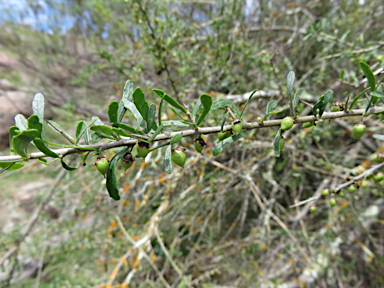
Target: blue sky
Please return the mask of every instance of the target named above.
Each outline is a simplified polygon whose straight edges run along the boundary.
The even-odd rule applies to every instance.
[[[24,24],[29,25],[35,29],[44,31],[49,33],[53,33],[52,29],[59,29],[63,33],[73,26],[74,18],[67,14],[60,12],[49,7],[44,0],[35,0],[34,2],[38,8],[36,15],[33,10],[26,0],[0,0],[0,23],[3,23],[8,20],[16,23],[20,23]],[[58,4],[61,0],[57,0]]]

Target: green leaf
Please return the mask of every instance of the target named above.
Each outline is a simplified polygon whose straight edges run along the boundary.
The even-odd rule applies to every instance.
[[[170,143],[171,145],[175,144],[180,141],[183,137],[183,134],[177,134],[171,138]]]
[[[364,90],[356,96],[353,100],[350,105],[349,110],[353,109],[353,108],[355,104],[361,96],[365,94],[370,88],[367,88]]]
[[[187,113],[187,111],[184,106],[179,103],[174,99],[163,91],[158,89],[154,89],[151,91],[154,91],[157,95],[161,97],[167,102],[174,107],[180,110],[185,113]],[[164,95],[165,93],[165,97]]]
[[[170,106],[171,110],[176,114],[174,115],[177,115],[180,119],[185,120],[183,117],[175,108],[171,107]]]
[[[104,125],[104,123],[98,118],[100,117],[92,117],[91,120],[90,124],[87,125],[90,125],[94,123],[96,125]]]
[[[33,141],[33,142],[38,149],[46,155],[54,158],[58,158],[61,157],[47,147],[42,139],[38,138],[35,138]]]
[[[225,109],[228,105],[230,107],[236,116],[237,117],[239,118],[239,112],[237,108],[233,102],[227,99],[219,99],[214,101],[213,101],[212,105],[211,110],[221,109]]]
[[[295,92],[293,102],[293,107],[294,109],[298,106],[300,98],[304,91],[304,89],[302,88],[300,88]]]
[[[154,140],[157,135],[162,131],[163,127],[163,123],[161,123],[158,127],[156,131],[152,134],[150,139],[149,140],[150,143]]]
[[[253,91],[251,95],[250,95],[243,108],[240,114],[239,118],[241,118],[245,110],[245,109],[249,103],[254,94],[258,91],[257,89]]]
[[[11,155],[16,154],[12,151],[14,151],[13,147],[12,142],[13,137],[19,134],[20,132],[20,130],[15,126],[11,126],[9,129],[9,139]]]
[[[90,151],[85,154],[84,155],[82,161],[82,165],[85,166],[86,166],[86,162],[89,155],[90,155],[91,151]]]
[[[370,95],[373,96],[377,97],[381,99],[384,99],[384,93],[377,91],[373,91],[375,92],[371,92]]]
[[[90,129],[95,132],[102,133],[106,135],[112,136],[115,139],[117,139],[116,135],[113,130],[112,127],[105,125],[98,125],[96,126],[92,126]]]
[[[177,120],[166,120],[168,121],[163,121],[162,123],[164,127],[171,126],[171,125],[181,128],[185,128],[189,126],[189,124],[186,124],[181,121]]]
[[[135,129],[136,128],[130,127],[130,126],[123,123],[112,123],[112,126],[117,128],[121,128],[131,133],[136,134],[144,135],[145,134],[140,131]]]
[[[228,111],[225,113],[224,114],[221,125],[221,131],[223,131],[223,128],[225,124],[225,122],[229,113],[229,111]]]
[[[223,140],[224,141],[219,142],[213,151],[213,155],[216,156],[222,152],[232,143],[240,139],[245,136],[248,132],[249,131],[244,131],[239,134],[235,136],[232,136]]]
[[[268,102],[267,107],[267,112],[263,120],[267,119],[268,120],[270,119],[270,115],[271,115],[273,110],[277,107],[278,104],[277,103],[275,100],[272,100]]]
[[[85,121],[82,120],[77,123],[76,132],[76,144],[80,141],[82,134],[83,132],[84,134],[85,128],[87,126]]]
[[[124,104],[124,101],[123,100],[119,102],[118,110],[117,111],[117,122],[121,122],[127,109]]]
[[[50,162],[46,162],[48,161],[44,158],[38,158],[38,161],[42,164],[47,166],[57,161],[58,160],[60,159],[58,158],[53,158],[55,159]]]
[[[41,136],[42,130],[42,125],[39,121],[39,119],[37,115],[33,114],[28,119],[28,128],[30,129],[34,129],[38,130],[39,134],[39,138]]]
[[[159,126],[163,127],[162,126],[162,122],[161,118],[162,114],[161,116],[163,102],[164,100],[163,96],[162,99],[159,105],[159,109],[158,116]]]
[[[367,79],[372,93],[373,92],[374,92],[376,88],[375,82],[376,83],[375,77],[369,66],[369,65],[362,61],[359,61],[359,64]]]
[[[130,135],[126,133],[123,129],[119,128],[117,128],[113,127],[112,129],[117,135],[125,137],[129,137]]]
[[[384,142],[384,135],[376,134],[374,134],[373,137],[379,140],[383,140]]]
[[[26,149],[28,145],[34,138],[39,136],[39,131],[35,129],[29,129],[31,130],[26,130],[22,131],[17,135],[12,138],[12,146],[16,153],[24,158],[28,158],[27,154],[26,153]]]
[[[148,110],[147,121],[147,131],[149,132],[151,130],[155,123],[156,107],[156,105],[152,103],[149,108]]]
[[[65,156],[61,158],[61,163],[63,168],[69,171],[72,171],[77,169],[80,165],[79,163],[75,166],[77,167],[71,167],[67,165],[64,161],[64,158]]]
[[[212,104],[212,97],[206,94],[202,94],[200,97],[200,100],[203,106],[203,110],[201,114],[198,119],[196,124],[199,125],[201,124],[204,119],[205,119],[209,112],[211,108]]]
[[[118,113],[119,103],[116,101],[112,101],[109,106],[108,112],[110,123],[118,122],[117,111]]]
[[[73,143],[75,143],[75,141],[74,137],[67,132],[57,123],[51,120],[50,119],[48,123],[47,121],[49,127],[53,129],[56,132],[60,134],[64,134],[68,137],[66,138],[72,139]]]
[[[327,105],[331,98],[333,94],[333,92],[332,90],[328,90],[325,94],[320,97],[320,101],[315,104],[312,110],[315,117],[317,117],[317,110],[319,110],[319,117],[321,117],[325,110]]]
[[[140,113],[144,120],[147,121],[148,112],[149,108],[148,104],[144,97],[144,94],[140,88],[136,88],[136,89],[133,94],[133,100],[135,105],[137,109]]]
[[[0,173],[7,171],[5,170],[12,171],[17,170],[23,167],[26,164],[22,164],[14,162],[0,162],[0,167],[2,170],[1,169]]]
[[[171,174],[173,169],[172,160],[171,161],[172,153],[172,147],[170,144],[165,151],[164,158],[164,168],[166,172],[166,173]]]
[[[120,200],[119,191],[118,191],[116,175],[116,166],[120,158],[123,157],[128,150],[128,148],[123,150],[114,156],[110,162],[108,168],[106,175],[106,187],[111,198],[115,200]]]
[[[43,125],[44,121],[44,120],[45,100],[43,95],[41,93],[37,93],[34,97],[34,98],[32,102],[32,106],[33,114],[35,114],[38,116],[39,122]],[[42,126],[42,129],[41,136],[43,140],[47,140],[46,136],[45,135],[45,131],[44,126]]]
[[[34,97],[34,98],[32,102],[32,106],[33,114],[35,114],[38,116],[39,122],[43,124],[44,120],[44,114],[45,104],[44,97],[41,93],[37,93]]]
[[[280,149],[280,140],[282,136],[282,131],[280,128],[274,139],[273,144],[274,152],[276,157],[280,157],[281,152]]]
[[[195,120],[196,114],[197,114],[201,106],[201,101],[199,98],[195,105],[192,112],[192,118],[194,122]]]
[[[28,128],[28,122],[26,118],[21,114],[17,114],[15,117],[15,124],[19,129],[21,131],[27,130]]]
[[[287,93],[290,101],[293,89],[293,87],[295,79],[295,73],[292,71],[290,71],[287,76]]]
[[[124,86],[123,93],[123,100],[127,100],[131,102],[133,102],[133,82],[131,80],[127,80]]]
[[[371,95],[365,110],[365,113],[367,113],[367,112],[369,109],[375,97],[376,96],[373,96]],[[368,115],[364,115],[366,116]]]
[[[136,119],[137,121],[135,127],[135,129],[138,129],[140,126],[143,120],[143,118],[140,113],[137,109],[135,105],[133,103],[126,100],[122,100],[124,101],[124,105],[127,109],[131,111],[131,112]]]

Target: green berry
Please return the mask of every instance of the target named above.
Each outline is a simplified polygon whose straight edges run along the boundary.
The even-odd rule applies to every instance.
[[[344,198],[345,196],[344,191],[342,190],[340,190],[337,194],[339,197]]]
[[[362,181],[361,185],[359,186],[362,188],[366,188],[368,185],[368,181],[364,181],[366,180]]]
[[[172,151],[172,157],[171,157],[173,162],[177,165],[184,168],[185,163],[186,159],[186,155],[185,153],[186,149],[184,148],[177,148],[173,150]]]
[[[303,123],[302,127],[305,128],[309,128],[313,126],[313,123],[311,122],[305,122],[307,123]]]
[[[282,138],[279,140],[279,144],[280,150],[284,150],[283,149],[285,145],[285,140],[286,139]]]
[[[98,158],[97,158],[94,165],[95,165],[100,173],[101,173],[104,177],[107,172],[109,166],[109,162],[107,158],[105,157],[100,157]]]
[[[204,146],[206,146],[207,145],[205,141],[201,138],[197,138],[194,143],[195,149],[198,153],[202,153],[202,152],[204,148]]]
[[[138,156],[144,158],[149,154],[149,144],[145,142],[139,141],[138,143],[137,150]]]
[[[121,159],[121,164],[124,169],[125,170],[129,169],[133,164],[135,162],[135,158],[132,154],[128,152],[128,153],[125,154]]]
[[[283,131],[291,129],[294,123],[294,120],[290,117],[288,116],[284,118],[281,123],[281,128]]]
[[[236,135],[240,133],[242,130],[243,125],[241,121],[242,120],[237,119],[233,121],[231,125],[232,130]]]
[[[221,141],[231,136],[231,132],[229,131],[225,132],[219,132],[218,135],[219,141]]]
[[[329,204],[330,202],[331,207],[334,207],[337,203],[336,199],[333,197],[329,199]]]
[[[327,188],[323,190],[322,189],[321,196],[325,197],[329,195],[330,193],[329,189]]]
[[[373,180],[377,183],[378,183],[384,179],[384,174],[381,172],[378,173],[373,176]]]
[[[372,155],[372,160],[378,163],[380,163],[384,162],[384,158],[382,154],[378,153],[376,153]]]
[[[263,121],[262,118],[258,116],[257,119],[257,120],[260,124],[264,122]]]
[[[331,112],[336,112],[340,111],[340,107],[338,103],[334,103],[331,108]]]
[[[366,126],[362,123],[357,123],[359,124],[355,124],[352,131],[352,135],[355,140],[357,140],[361,138],[365,132],[366,130]]]
[[[353,193],[357,191],[357,187],[353,184],[348,187],[348,191],[351,193]]]
[[[317,212],[318,208],[315,206],[311,206],[310,209],[310,213],[312,213],[312,214],[316,212]]]

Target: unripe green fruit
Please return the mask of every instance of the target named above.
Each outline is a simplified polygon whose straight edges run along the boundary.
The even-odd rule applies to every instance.
[[[366,188],[368,185],[368,181],[364,181],[366,180],[362,181],[361,185],[359,186],[362,188]]]
[[[186,155],[185,153],[186,149],[184,148],[177,148],[172,151],[172,160],[175,164],[184,168],[185,163],[186,159]]]
[[[257,120],[259,123],[263,123],[263,121],[261,117],[257,117]]]
[[[357,187],[356,186],[352,184],[352,186],[351,184],[348,188],[348,191],[351,193],[353,193],[357,191]]]
[[[133,164],[135,162],[135,158],[132,154],[128,152],[128,153],[125,154],[121,159],[121,164],[124,169],[125,170],[129,169]]]
[[[346,197],[345,196],[344,191],[342,190],[340,190],[339,193],[337,193],[338,196],[342,198]]]
[[[352,131],[352,135],[355,140],[357,140],[361,138],[365,132],[366,130],[366,126],[362,123],[357,123],[359,124],[355,124]]]
[[[374,155],[373,153],[372,160],[378,163],[380,163],[384,162],[384,158],[382,154],[378,153],[375,153]]]
[[[198,153],[202,153],[202,152],[204,148],[204,146],[206,146],[207,145],[205,141],[201,138],[197,138],[194,143],[195,149]]]
[[[310,213],[312,213],[312,214],[316,212],[317,212],[318,208],[315,206],[311,206],[310,209]]]
[[[325,197],[329,195],[330,193],[328,188],[323,190],[322,189],[321,196]]]
[[[283,131],[291,129],[294,123],[294,120],[290,117],[288,116],[284,118],[281,123],[281,128]]]
[[[313,126],[313,123],[311,122],[305,122],[307,123],[303,123],[302,127],[305,128],[309,128]]]
[[[100,173],[101,173],[104,177],[107,172],[109,166],[109,162],[107,158],[105,157],[100,157],[98,158],[97,158],[94,165],[95,165]]]
[[[232,130],[236,135],[240,133],[242,130],[243,125],[241,121],[242,120],[237,119],[233,121],[231,125]]]
[[[329,199],[329,204],[330,202],[331,207],[334,207],[337,203],[336,199],[333,197]]]
[[[336,104],[333,104],[331,108],[331,112],[336,112],[340,111],[340,107],[338,103],[334,103]]]
[[[138,156],[144,158],[149,154],[149,144],[141,141],[138,142],[137,150]]]
[[[219,141],[221,141],[231,136],[231,132],[229,131],[225,132],[219,132],[218,135]]]
[[[381,172],[377,173],[377,174],[373,176],[373,180],[377,183],[383,180],[384,178],[384,174]]]
[[[285,141],[284,138],[281,138],[279,141],[279,146],[280,150],[284,150],[283,149],[285,145]]]

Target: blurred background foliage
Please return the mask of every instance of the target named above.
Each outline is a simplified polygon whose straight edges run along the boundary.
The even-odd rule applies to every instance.
[[[370,135],[382,132],[383,124],[376,114],[364,119],[369,134],[356,142],[350,135],[351,127],[361,119],[354,117],[321,122],[312,128],[295,127],[283,134],[287,144],[280,158],[274,158],[272,143],[276,129],[257,129],[216,157],[211,156],[217,140],[215,135],[206,136],[207,146],[202,157],[193,151],[193,138],[184,138],[181,144],[187,148],[187,164],[185,170],[177,168],[171,175],[163,173],[162,149],[151,154],[143,164],[139,159],[127,173],[119,172],[122,200],[115,202],[108,197],[103,178],[88,160],[88,165],[73,172],[60,173],[60,165],[44,166],[39,163],[29,163],[22,170],[0,174],[1,200],[0,287],[126,287],[129,282],[130,287],[384,287],[384,215],[383,184],[369,180],[368,187],[338,199],[338,205],[331,209],[326,198],[318,200],[319,212],[308,215],[310,203],[294,208],[288,206],[321,193],[322,189],[344,183],[348,177],[362,173],[375,163],[369,160],[373,153],[383,151],[382,144]],[[129,79],[142,88],[148,101],[158,105],[160,100],[150,89],[162,89],[191,108],[202,92],[217,98],[227,98],[242,106],[252,90],[261,90],[248,106],[245,115],[246,121],[255,121],[256,117],[265,115],[266,105],[273,98],[284,111],[272,117],[282,118],[287,115],[286,76],[292,69],[296,74],[295,89],[304,88],[303,100],[313,104],[329,89],[334,90],[334,102],[342,103],[365,89],[364,76],[358,66],[360,60],[367,62],[374,72],[383,67],[384,7],[382,1],[328,0],[298,1],[252,0],[154,0],[148,1],[104,0],[24,0],[0,4],[0,74],[2,95],[11,89],[28,93],[43,93],[52,111],[52,118],[70,132],[75,130],[75,121],[97,116],[106,121],[109,101],[120,99],[125,82]],[[223,116],[216,112],[205,120],[204,126],[219,125]],[[312,109],[300,103],[299,115],[308,115]],[[163,119],[172,119],[176,116],[168,108],[163,110]],[[47,135],[54,139],[61,135]]]

